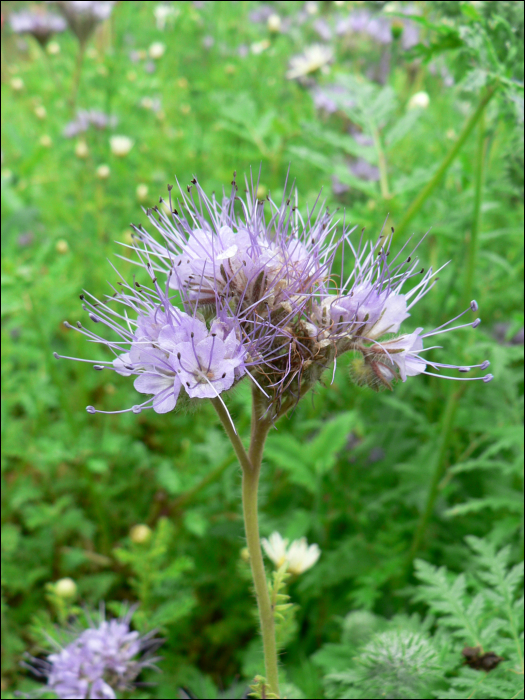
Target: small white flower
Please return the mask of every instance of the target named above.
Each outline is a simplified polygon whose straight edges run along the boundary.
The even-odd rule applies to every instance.
[[[150,45],[148,53],[151,59],[160,59],[164,55],[166,48],[165,44],[161,42],[155,42]]]
[[[288,571],[295,575],[299,575],[313,566],[317,561],[321,553],[317,544],[308,545],[306,538],[302,538],[294,541],[290,546],[287,553],[288,567]]]
[[[299,55],[293,56],[290,61],[290,68],[286,75],[287,79],[295,79],[315,71],[321,68],[331,61],[333,57],[332,49],[326,46],[319,44],[313,44],[305,49],[304,53]]]
[[[268,17],[267,24],[268,30],[271,32],[276,33],[280,32],[282,24],[281,18],[278,14],[274,13]]]
[[[167,5],[162,4],[156,6],[153,12],[156,21],[157,29],[161,31],[165,30],[166,23],[169,18],[170,22],[175,16],[175,9]]]
[[[134,141],[126,136],[117,135],[110,137],[110,148],[112,153],[118,157],[122,157],[126,156],[134,145]]]
[[[256,42],[251,45],[250,49],[253,54],[258,55],[262,53],[267,49],[269,48],[270,44],[270,42],[266,39],[259,42]]]
[[[430,98],[427,92],[421,91],[414,94],[410,99],[407,106],[407,109],[415,109],[417,108],[422,109],[427,109],[430,103]]]
[[[278,568],[280,568],[286,560],[287,551],[286,550],[288,543],[288,539],[283,539],[279,532],[275,532],[270,535],[269,539],[263,538],[262,541],[262,545],[267,555],[276,566]]]
[[[310,1],[306,2],[305,7],[307,14],[311,15],[315,15],[319,13],[319,8],[317,3],[313,1]]]
[[[274,563],[276,568],[280,568],[286,561],[288,572],[295,575],[299,575],[313,566],[318,561],[321,552],[317,544],[308,545],[306,538],[301,538],[292,542],[288,548],[288,539],[283,539],[279,532],[275,532],[270,535],[269,539],[262,538],[262,545],[267,555]]]

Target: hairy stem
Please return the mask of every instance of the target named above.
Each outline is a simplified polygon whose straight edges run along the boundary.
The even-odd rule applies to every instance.
[[[416,197],[408,208],[405,214],[396,228],[396,234],[404,230],[413,217],[419,212],[425,202],[437,186],[446,171],[455,159],[481,117],[488,103],[495,93],[497,88],[497,82],[491,86],[487,88],[478,106],[466,123],[460,135],[440,165],[438,169],[432,178]]]
[[[467,255],[467,266],[463,298],[466,306],[470,303],[472,296],[473,282],[476,259],[478,238],[481,225],[481,210],[487,142],[485,134],[485,128],[484,115],[482,115],[479,122],[479,128],[475,169],[474,196],[474,204],[470,240]]]
[[[242,468],[242,496],[245,531],[255,592],[258,606],[264,652],[266,681],[269,692],[279,697],[277,650],[276,644],[274,615],[270,601],[261,549],[258,522],[258,487],[264,444],[271,424],[263,415],[263,408],[258,394],[253,391],[251,436],[249,452],[247,453],[238,435],[235,431],[225,408],[218,398],[211,400],[227,434],[231,441]]]

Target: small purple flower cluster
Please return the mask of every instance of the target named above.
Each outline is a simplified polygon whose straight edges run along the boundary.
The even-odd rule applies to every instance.
[[[138,265],[149,273],[151,285],[119,283],[122,288],[103,302],[89,295],[81,297],[93,323],[103,323],[117,333],[121,340],[107,341],[77,323],[77,328],[93,342],[104,343],[116,356],[113,362],[94,362],[95,369],[109,368],[124,376],[136,376],[134,387],[152,398],[129,409],[136,413],[151,407],[160,414],[172,410],[180,399],[218,398],[247,374],[264,396],[269,413],[274,419],[294,405],[319,379],[325,368],[347,351],[357,353],[362,362],[354,372],[355,382],[375,388],[391,387],[394,380],[445,368],[466,372],[473,368],[443,364],[424,359],[424,339],[453,330],[450,322],[426,334],[422,328],[399,336],[401,325],[409,317],[411,308],[434,286],[436,272],[419,270],[418,261],[402,251],[390,261],[390,237],[381,236],[377,244],[353,246],[347,226],[337,238],[335,219],[326,211],[309,211],[305,221],[292,203],[293,186],[279,206],[268,196],[269,213],[257,196],[258,183],[247,183],[247,198],[240,198],[234,178],[230,195],[223,194],[222,202],[208,198],[195,178],[176,208],[169,196],[169,214],[157,207],[146,214],[161,238],[160,242],[141,226],[133,228]],[[344,280],[344,256],[348,249],[356,260],[352,273]],[[339,249],[342,253],[341,272],[336,276],[333,262]],[[407,292],[402,288],[419,277],[419,281]],[[478,310],[474,301],[465,312]],[[464,325],[476,327],[480,319]],[[488,361],[475,366],[485,370]]]
[[[116,126],[119,120],[114,116],[110,116],[98,110],[78,110],[75,119],[67,124],[63,131],[64,138],[71,138],[75,137],[79,134],[85,132],[92,126],[99,130]]]
[[[12,14],[10,18],[10,24],[13,31],[18,34],[31,34],[43,47],[47,44],[51,37],[56,33],[63,32],[67,26],[65,20],[61,17],[47,12],[26,10]]]
[[[141,637],[138,632],[129,630],[133,608],[124,617],[107,621],[103,618],[98,625],[92,622],[91,626],[79,633],[70,643],[63,647],[56,643],[58,650],[48,656],[46,660],[33,659],[26,666],[36,674],[47,679],[46,686],[42,689],[41,693],[54,692],[58,698],[66,700],[71,698],[99,700],[116,698],[116,692],[124,692],[133,689],[133,682],[144,668],[157,668],[153,665],[159,658],[151,656],[162,642],[151,633]]]
[[[117,0],[47,0],[51,3],[56,5],[63,15],[70,29],[75,35],[81,44],[85,44],[87,40],[99,23],[109,18],[109,17]]]

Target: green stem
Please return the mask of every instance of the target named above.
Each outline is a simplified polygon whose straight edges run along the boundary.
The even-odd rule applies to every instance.
[[[470,303],[472,295],[474,273],[476,260],[478,239],[481,226],[481,209],[487,141],[485,134],[485,130],[484,115],[482,115],[479,123],[478,144],[476,158],[476,164],[474,190],[474,204],[470,240],[467,255],[467,266],[465,283],[464,288],[464,302],[465,306]]]
[[[406,564],[408,568],[411,564],[418,551],[434,510],[435,503],[439,494],[440,488],[440,483],[444,475],[446,467],[446,456],[453,427],[455,416],[459,400],[463,392],[460,388],[460,390],[450,394],[446,406],[444,410],[438,450],[436,457],[433,475],[425,507],[420,517],[407,558]]]
[[[384,199],[390,199],[392,196],[389,191],[386,159],[384,151],[382,147],[378,129],[374,127],[372,129],[372,135],[377,153],[378,157],[378,163],[381,193]]]
[[[74,116],[77,99],[84,57],[86,46],[86,42],[79,42],[79,49],[77,53],[75,69],[73,78],[72,89],[70,98],[70,102],[71,110]]]
[[[412,219],[420,210],[427,199],[437,186],[446,171],[455,159],[481,117],[487,105],[497,89],[497,83],[487,88],[484,95],[475,111],[468,120],[457,140],[448,153],[432,178],[412,202],[405,214],[396,228],[396,234],[404,230]]]
[[[279,698],[277,650],[275,635],[275,621],[268,590],[260,543],[257,502],[259,477],[265,440],[271,423],[263,417],[261,403],[254,391],[253,395],[251,437],[248,455],[239,437],[235,431],[225,408],[218,398],[211,400],[237,455],[243,471],[242,494],[245,532],[260,620],[265,662],[266,682],[270,693]]]

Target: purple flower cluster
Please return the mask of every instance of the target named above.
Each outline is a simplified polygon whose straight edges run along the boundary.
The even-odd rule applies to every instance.
[[[11,15],[10,20],[11,27],[14,32],[18,34],[31,34],[43,47],[47,44],[51,37],[56,33],[63,32],[67,26],[65,20],[61,17],[50,13],[25,10]]]
[[[100,130],[110,127],[114,127],[119,122],[115,116],[109,116],[98,110],[78,110],[75,119],[67,124],[63,132],[64,138],[71,138],[75,137],[79,134],[85,132],[92,126]]]
[[[445,368],[467,373],[472,367],[439,364],[425,358],[424,339],[453,330],[450,322],[431,332],[400,333],[401,325],[410,315],[410,309],[434,286],[436,272],[419,270],[418,260],[401,252],[390,261],[390,238],[381,236],[378,243],[354,248],[347,227],[336,237],[336,222],[327,211],[312,209],[304,220],[292,202],[293,186],[279,207],[269,196],[266,204],[257,198],[258,183],[247,183],[247,197],[241,198],[234,178],[230,195],[208,198],[195,178],[175,208],[169,196],[169,213],[157,207],[146,212],[159,237],[154,237],[141,226],[133,228],[138,265],[149,274],[150,285],[119,283],[121,290],[101,301],[89,295],[81,297],[92,322],[105,324],[120,338],[109,342],[77,323],[77,329],[91,341],[105,344],[115,355],[113,362],[94,362],[95,369],[109,368],[124,376],[136,376],[134,387],[151,398],[129,409],[137,413],[148,407],[159,413],[171,411],[179,400],[217,398],[247,374],[265,397],[269,413],[274,418],[286,411],[318,381],[324,369],[350,350],[362,358],[354,374],[356,382],[376,388],[391,388],[394,380]],[[354,270],[345,280],[344,271],[345,250],[355,256]],[[341,273],[334,271],[334,258],[339,249],[342,253]],[[465,312],[478,310],[475,301]],[[463,325],[475,327],[480,319]],[[476,366],[485,369],[488,361]]]
[[[161,640],[153,638],[154,632],[141,637],[137,631],[131,631],[129,625],[133,610],[122,618],[109,620],[102,619],[98,625],[94,623],[76,636],[74,640],[62,648],[57,644],[58,650],[47,657],[45,661],[34,659],[28,667],[35,673],[48,679],[42,693],[53,692],[61,699],[84,699],[99,700],[117,698],[116,693],[132,690],[134,681],[144,668],[155,668],[154,663],[159,659],[151,655],[160,644]]]
[[[47,0],[57,5],[66,20],[70,30],[74,33],[81,44],[85,43],[98,24],[109,17],[116,2],[113,0]]]

